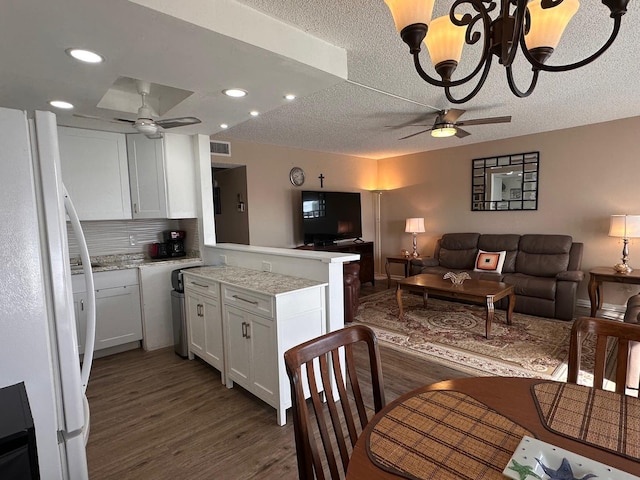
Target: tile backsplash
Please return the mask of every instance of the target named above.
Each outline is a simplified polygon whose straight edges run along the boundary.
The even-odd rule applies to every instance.
[[[182,219],[178,220],[162,219],[146,219],[144,220],[85,221],[81,222],[91,256],[104,255],[127,254],[143,253],[148,256],[149,244],[164,241],[163,234],[165,230],[186,230],[185,248],[187,252],[197,251],[199,247],[197,219]],[[68,221],[67,223],[70,257],[79,256],[79,248]]]

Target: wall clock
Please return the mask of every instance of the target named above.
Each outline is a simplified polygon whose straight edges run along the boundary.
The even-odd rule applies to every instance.
[[[293,185],[298,187],[304,184],[305,178],[305,174],[303,169],[299,167],[293,167],[290,171],[290,180]]]

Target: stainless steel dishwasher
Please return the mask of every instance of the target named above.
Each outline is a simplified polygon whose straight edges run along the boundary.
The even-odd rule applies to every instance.
[[[172,314],[174,338],[174,345],[175,353],[184,358],[188,357],[188,347],[186,321],[186,313],[184,293],[183,277],[181,271],[183,269],[173,270],[171,277],[172,285],[173,289],[171,295]]]

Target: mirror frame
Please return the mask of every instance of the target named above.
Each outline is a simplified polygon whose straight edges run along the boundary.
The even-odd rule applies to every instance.
[[[472,160],[471,205],[471,211],[505,211],[538,210],[539,155],[539,151],[481,158]],[[504,198],[502,193],[505,185],[501,180],[514,173],[521,177],[520,188],[511,188],[509,198]],[[492,189],[498,183],[497,179],[502,187],[500,199],[492,198]],[[505,174],[499,177],[493,175]]]

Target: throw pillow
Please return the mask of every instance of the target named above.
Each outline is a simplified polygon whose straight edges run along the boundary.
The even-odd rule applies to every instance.
[[[506,256],[506,251],[494,252],[490,252],[479,250],[476,258],[474,271],[500,274],[502,271]]]

